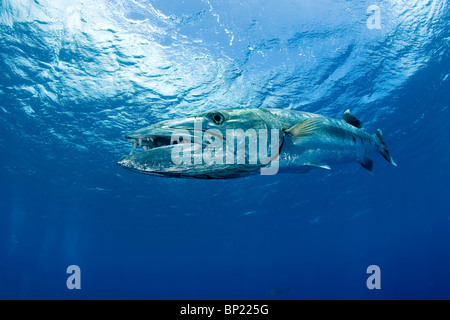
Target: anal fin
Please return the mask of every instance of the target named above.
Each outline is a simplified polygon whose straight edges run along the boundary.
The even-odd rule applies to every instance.
[[[373,161],[369,158],[367,157],[362,160],[357,162],[361,165],[361,166],[367,170],[372,173],[373,169]]]

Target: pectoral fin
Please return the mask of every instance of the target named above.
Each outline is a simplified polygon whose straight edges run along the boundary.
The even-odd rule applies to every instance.
[[[323,118],[319,117],[314,117],[305,120],[297,124],[291,128],[285,131],[285,133],[291,135],[294,139],[294,144],[298,144],[304,141],[316,133],[323,125]]]

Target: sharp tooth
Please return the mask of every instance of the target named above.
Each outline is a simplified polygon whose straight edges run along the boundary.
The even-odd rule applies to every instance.
[[[133,152],[134,148],[131,148],[131,151],[129,155],[133,155]]]
[[[138,139],[139,143],[139,146],[142,146],[142,143],[143,139],[141,138]]]
[[[144,144],[143,149],[146,151],[150,150],[149,149],[149,147],[145,145]]]
[[[133,144],[133,148],[136,149],[137,145],[137,142],[134,142]]]

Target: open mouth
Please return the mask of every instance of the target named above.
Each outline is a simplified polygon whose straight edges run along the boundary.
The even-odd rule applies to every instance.
[[[147,174],[159,174],[159,172],[164,172],[173,166],[171,159],[173,146],[179,143],[180,139],[173,139],[172,130],[144,130],[147,132],[133,132],[126,135],[125,138],[132,145],[130,154],[123,157],[116,163],[120,166],[129,170]]]
[[[198,140],[194,133],[190,132],[189,136],[177,135],[175,130],[181,130],[176,128],[171,128],[170,133],[169,132],[160,135],[156,134],[139,135],[133,134],[126,135],[125,137],[132,145],[132,149],[130,155],[137,151],[138,153],[139,151],[146,152],[155,149],[163,147],[172,146],[181,143],[191,143],[199,145],[203,147],[207,146],[209,143],[203,140],[203,135]],[[224,137],[213,135],[221,140],[225,140]],[[200,130],[202,135],[208,131]],[[196,132],[196,129],[191,131]]]
[[[129,170],[145,174],[171,176],[178,177],[182,174],[182,170],[189,177],[189,167],[192,171],[192,166],[183,162],[181,166],[174,161],[174,155],[177,160],[180,151],[183,158],[186,152],[191,153],[197,152],[208,146],[210,142],[203,140],[203,134],[207,131],[201,130],[201,135],[199,135],[199,130],[181,128],[183,129],[164,127],[166,128],[157,128],[154,130],[145,129],[140,132],[133,132],[126,135],[125,138],[132,146],[130,154],[123,157],[116,163],[120,166]],[[181,150],[175,151],[174,147],[179,144],[187,144]]]
[[[152,149],[173,145],[178,143],[178,141],[172,141],[171,137],[167,136],[149,135],[151,136],[143,136],[139,137],[133,136],[124,136],[128,141],[132,143],[133,147],[130,154],[137,150],[138,147],[142,148],[143,151],[148,151]]]
[[[240,144],[235,136],[225,137],[218,131],[193,129],[194,128],[159,127],[157,128],[145,128],[128,134],[124,137],[132,146],[131,153],[117,162],[118,165],[126,169],[140,173],[152,175],[206,179],[233,178],[251,173],[270,163],[280,153],[277,152],[268,159],[264,158],[264,162],[246,163],[250,160],[252,149],[250,144],[257,140],[242,139]],[[229,146],[227,138],[232,137],[235,144],[229,151]],[[245,163],[237,163],[239,154],[244,158]],[[182,148],[176,148],[176,145],[183,144]],[[201,158],[201,162],[196,161]]]

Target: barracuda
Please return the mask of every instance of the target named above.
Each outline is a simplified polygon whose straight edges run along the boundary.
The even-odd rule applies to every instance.
[[[243,177],[271,167],[276,169],[269,174],[277,173],[279,167],[281,172],[292,172],[305,173],[314,168],[331,169],[331,165],[348,162],[357,162],[370,172],[373,168],[373,162],[369,157],[370,153],[378,152],[390,163],[396,167],[383,138],[381,130],[377,130],[372,136],[362,128],[362,123],[347,110],[340,120],[306,112],[277,109],[230,109],[209,112],[179,119],[164,121],[130,133],[124,137],[133,145],[132,153],[116,163],[126,169],[145,174],[172,177],[207,179],[223,179]],[[184,150],[183,161],[174,161],[174,154],[178,154],[180,150]],[[142,152],[134,153],[138,147],[142,148]],[[211,158],[215,161],[204,161]],[[259,159],[255,159],[255,152]],[[267,148],[266,153],[261,152]]]

